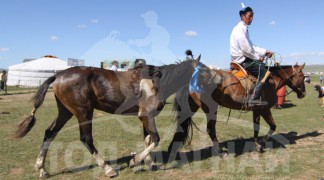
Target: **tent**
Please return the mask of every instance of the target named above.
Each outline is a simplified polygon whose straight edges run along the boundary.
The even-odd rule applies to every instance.
[[[36,87],[39,86],[47,79],[58,72],[63,70],[69,68],[66,61],[64,61],[56,57],[51,55],[48,55],[37,59],[23,63],[10,66],[9,65],[8,74],[7,85],[10,86]]]

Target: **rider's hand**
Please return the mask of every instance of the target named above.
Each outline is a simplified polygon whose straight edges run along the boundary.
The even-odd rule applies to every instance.
[[[273,52],[269,51],[267,51],[265,55],[269,58],[271,58],[273,54]]]

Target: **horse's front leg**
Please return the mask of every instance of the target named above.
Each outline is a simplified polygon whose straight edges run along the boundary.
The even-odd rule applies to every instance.
[[[227,153],[223,151],[222,145],[221,147],[220,145],[217,136],[216,131],[217,113],[218,109],[218,105],[215,100],[208,96],[203,96],[202,99],[203,103],[200,104],[202,104],[201,107],[204,112],[206,116],[207,124],[207,128],[206,130],[209,136],[213,143],[213,151],[218,155],[223,158],[227,156]],[[205,93],[208,94],[212,94],[210,93]]]
[[[269,125],[270,129],[268,133],[263,137],[262,142],[261,142],[264,147],[266,142],[269,139],[276,129],[276,124],[272,116],[272,114],[270,110],[271,109],[264,109],[261,113],[261,115],[267,123]]]
[[[216,153],[218,155],[222,158],[225,158],[227,155],[228,154],[224,151],[223,150],[222,146],[220,145],[217,137],[216,131],[217,113],[217,109],[216,107],[216,112],[210,113],[206,113],[207,123],[207,132],[213,143],[213,149]]]
[[[253,113],[253,124],[254,134],[254,138],[255,144],[257,151],[262,152],[263,150],[263,148],[261,144],[259,144],[258,140],[258,136],[260,128],[260,120],[261,110],[254,110]]]
[[[145,128],[149,134],[150,135],[145,138],[145,142],[148,142],[146,147],[144,151],[138,154],[137,153],[133,159],[132,158],[129,165],[130,167],[131,168],[137,165],[142,161],[158,146],[160,139],[155,123],[155,118],[152,116],[143,115],[139,115],[139,117],[143,124]],[[155,166],[154,163],[151,163],[148,165]],[[150,159],[149,157],[147,161],[150,161],[151,157]]]
[[[154,161],[152,160],[151,153],[150,153],[145,157],[144,162],[145,164],[149,166],[151,170],[156,170],[157,168],[157,167]],[[149,134],[144,125],[143,124],[144,138],[145,149],[149,147],[149,146],[152,142],[151,136]]]

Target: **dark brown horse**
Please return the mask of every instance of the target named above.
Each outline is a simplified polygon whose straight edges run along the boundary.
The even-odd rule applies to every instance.
[[[200,102],[196,103],[196,101],[189,95],[188,88],[183,88],[176,93],[176,97],[174,101],[174,109],[177,113],[176,120],[177,118],[177,129],[169,148],[169,152],[173,153],[181,147],[186,140],[190,145],[191,138],[189,137],[189,133],[192,121],[191,117],[195,114],[200,107],[201,107],[206,115],[207,121],[207,132],[214,144],[215,150],[219,151],[218,142],[215,129],[218,104],[231,109],[253,111],[254,135],[255,142],[257,149],[262,151],[266,141],[276,129],[276,124],[273,118],[270,110],[277,100],[276,92],[283,86],[287,85],[296,93],[298,98],[303,98],[305,94],[304,75],[302,71],[305,65],[270,67],[271,75],[263,91],[263,99],[270,103],[265,107],[261,109],[259,107],[251,108],[247,106],[247,92],[238,79],[229,72],[220,70],[216,70],[217,74],[222,80],[220,84],[209,84],[206,88],[206,92],[201,95]],[[262,141],[257,141],[260,123],[260,117],[261,115],[270,127],[269,131]],[[202,104],[200,106],[196,104]]]
[[[33,98],[34,106],[31,116],[21,123],[16,133],[16,138],[22,138],[30,131],[35,122],[35,116],[36,110],[40,107],[44,100],[48,88],[52,83],[58,109],[58,115],[51,125],[46,130],[40,153],[37,159],[35,166],[40,173],[40,177],[45,177],[49,176],[48,172],[45,170],[44,163],[49,146],[61,129],[73,115],[78,119],[80,134],[80,140],[88,149],[96,161],[99,167],[103,168],[107,176],[112,177],[116,175],[115,170],[106,163],[93,144],[92,129],[92,121],[94,109],[101,110],[112,114],[137,115],[142,122],[146,132],[144,137],[146,145],[145,150],[134,157],[130,163],[130,167],[136,166],[143,160],[153,169],[155,165],[151,158],[150,152],[159,144],[160,138],[155,123],[155,118],[163,108],[167,98],[181,88],[188,84],[195,69],[200,60],[200,56],[195,60],[193,59],[184,61],[180,63],[158,67],[152,66],[145,66],[124,72],[113,71],[90,67],[75,67],[62,71],[46,80],[41,86]],[[201,63],[201,68],[198,75],[202,83],[207,82],[215,73]]]

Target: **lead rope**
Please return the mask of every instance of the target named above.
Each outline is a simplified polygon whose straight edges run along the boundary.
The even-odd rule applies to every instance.
[[[226,124],[227,126],[230,116],[231,112],[231,108],[229,111],[229,112]]]

